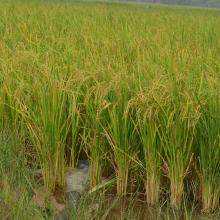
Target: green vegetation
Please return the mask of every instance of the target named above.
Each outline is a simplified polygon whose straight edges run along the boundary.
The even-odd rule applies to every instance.
[[[201,212],[208,214],[216,214],[220,206],[220,115],[220,92],[219,88],[220,64],[220,18],[218,10],[176,8],[155,6],[147,7],[143,6],[96,3],[39,3],[27,1],[23,4],[10,2],[0,2],[0,185],[0,218],[17,219],[42,219],[51,216],[35,206],[32,199],[34,190],[38,183],[34,174],[41,168],[44,188],[49,192],[55,192],[57,187],[64,188],[64,176],[66,168],[76,166],[77,160],[88,158],[90,163],[90,191],[101,188],[100,198],[106,199],[106,207],[99,206],[94,215],[94,219],[108,219],[113,207],[122,205],[119,219],[126,219],[125,211],[141,200],[142,212],[146,207],[153,207],[157,213],[151,219],[192,219]],[[77,214],[85,216],[77,219],[92,219],[91,215],[85,218],[88,201],[98,200],[91,192],[82,202]],[[103,180],[110,177],[116,180],[110,189],[103,189]],[[143,213],[132,213],[132,207],[127,215],[143,219]],[[111,192],[118,196],[111,200],[108,196]],[[122,199],[128,197],[129,204]]]

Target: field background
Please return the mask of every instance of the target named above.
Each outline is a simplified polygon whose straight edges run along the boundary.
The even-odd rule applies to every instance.
[[[100,201],[106,201],[106,206],[97,210],[94,219],[103,219],[107,217],[114,206],[119,206],[116,201],[109,207],[105,195],[113,194],[115,198],[127,198],[129,205],[124,204],[117,219],[126,219],[129,208],[137,201],[141,201],[142,213],[148,206],[156,212],[151,219],[192,219],[202,213],[213,219],[218,219],[220,192],[220,98],[219,89],[220,71],[220,10],[167,7],[151,5],[136,5],[105,3],[77,3],[14,1],[0,1],[0,155],[0,215],[4,219],[39,219],[48,218],[53,215],[53,210],[40,210],[32,200],[34,189],[38,187],[35,173],[41,168],[44,189],[49,193],[55,193],[57,188],[64,188],[64,175],[66,167],[74,167],[79,159],[88,159],[90,163],[90,173],[89,190],[97,191],[92,196],[82,203],[78,210],[79,219],[91,219],[91,217],[81,216],[96,197]],[[108,178],[112,184],[110,189],[95,190]],[[140,213],[134,219],[143,219],[144,214]]]

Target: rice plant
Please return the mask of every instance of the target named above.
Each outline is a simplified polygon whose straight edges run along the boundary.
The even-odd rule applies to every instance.
[[[115,187],[119,196],[126,196],[134,191],[129,190],[131,184],[150,207],[161,205],[166,199],[166,204],[176,210],[184,206],[183,198],[201,202],[201,210],[208,213],[213,212],[219,208],[220,185],[219,174],[219,113],[220,108],[219,101],[220,26],[219,11],[215,10],[152,6],[147,8],[142,5],[133,5],[98,3],[72,3],[36,1],[18,2],[12,0],[8,2],[0,1],[0,129],[11,128],[22,141],[21,147],[26,159],[25,142],[32,143],[28,150],[34,153],[33,157],[36,163],[36,169],[40,169],[43,175],[43,184],[48,191],[53,191],[58,184],[64,190],[64,174],[67,167],[75,167],[78,159],[88,159],[90,166],[90,188],[97,189],[102,180],[113,175],[117,176]],[[199,180],[198,194],[194,199],[184,194],[189,192],[187,183],[192,183],[195,170]],[[8,163],[4,154],[4,163]]]
[[[142,145],[142,152],[144,156],[144,166],[146,170],[145,173],[144,178],[146,195],[147,199],[147,204],[152,205],[158,204],[160,195],[160,191],[161,169],[161,146],[159,145],[160,141],[158,135],[158,130],[157,125],[155,121],[147,120],[145,115],[143,119],[144,120],[139,121],[138,123],[140,131],[140,137]]]
[[[66,101],[67,103],[67,94],[64,89],[62,81],[60,82],[54,79],[50,79],[45,76],[46,84],[44,84],[39,78],[39,82],[36,89],[34,86],[34,94],[31,106],[29,106],[30,110],[26,112],[25,118],[28,131],[29,131],[30,139],[36,147],[45,184],[45,187],[49,190],[53,190],[57,184],[62,186],[64,183],[65,159],[65,148],[67,136],[69,132],[70,126],[70,120],[68,119],[67,110]]]
[[[99,85],[95,85],[95,86],[91,88],[85,96],[86,114],[85,124],[84,131],[84,140],[86,143],[86,148],[87,154],[90,160],[90,187],[93,188],[97,186],[97,185],[101,183],[102,179],[103,170],[106,164],[106,162],[108,151],[106,148],[107,143],[103,127],[105,126],[104,118],[106,114],[106,110],[109,104],[105,101],[105,92],[103,86]],[[101,96],[101,92],[103,93]]]
[[[79,142],[78,144],[81,119],[80,106],[80,102],[79,98],[80,96],[79,91],[75,92],[73,92],[69,90],[66,95],[67,95],[66,105],[67,111],[67,120],[69,120],[69,121],[65,123],[70,125],[69,130],[67,130],[68,133],[66,139],[66,147],[65,151],[66,153],[65,157],[66,161],[66,165],[70,166],[71,167],[75,167],[75,164],[76,166],[80,151],[80,144]]]
[[[182,96],[174,98],[175,103],[169,102],[168,107],[161,107],[164,113],[161,122],[163,123],[160,129],[161,137],[163,141],[164,167],[164,171],[169,179],[170,181],[170,199],[171,207],[176,209],[180,209],[182,203],[182,199],[184,191],[184,179],[188,174],[189,170],[193,157],[193,148],[195,133],[195,127],[197,122],[198,116],[198,112],[189,96],[186,94],[187,99],[181,98],[181,105],[176,98],[180,98]]]
[[[162,163],[162,142],[159,133],[159,117],[161,113],[160,111],[160,107],[154,99],[158,92],[156,86],[156,90],[153,84],[153,88],[148,88],[140,92],[133,102],[134,102],[136,111],[136,116],[135,120],[136,124],[136,128],[139,135],[140,143],[140,158],[144,168],[143,172],[143,176],[146,196],[147,202],[149,206],[158,205],[161,191],[161,179],[162,171],[161,173]]]
[[[133,159],[135,158],[137,153],[135,150],[137,146],[136,142],[135,133],[135,127],[132,121],[132,115],[130,111],[127,111],[126,102],[126,96],[122,96],[119,102],[108,107],[108,122],[107,127],[105,130],[106,136],[111,147],[113,155],[113,158],[116,175],[117,185],[117,194],[120,196],[124,196],[127,194],[128,180],[129,176],[129,172],[133,163]]]
[[[198,163],[200,183],[200,188],[202,207],[202,212],[213,212],[217,208],[219,204],[220,192],[220,188],[219,186],[220,182],[219,173],[220,169],[219,156],[220,158],[219,137],[220,124],[219,121],[219,97],[218,93],[214,91],[215,92],[211,92],[203,104],[200,100],[202,112],[198,125]]]

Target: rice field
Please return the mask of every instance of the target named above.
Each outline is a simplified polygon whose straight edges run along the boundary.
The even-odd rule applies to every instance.
[[[220,208],[220,53],[220,10],[118,4],[102,3],[63,3],[20,1],[0,1],[0,129],[2,134],[0,138],[0,184],[2,191],[0,195],[11,204],[13,195],[19,194],[16,189],[24,192],[17,202],[15,213],[13,219],[30,219],[30,216],[41,216],[40,211],[35,208],[27,207],[18,204],[30,204],[31,190],[35,183],[32,173],[41,168],[45,190],[52,193],[57,186],[64,187],[64,175],[66,167],[74,167],[79,159],[88,159],[90,164],[89,191],[101,186],[103,179],[116,178],[113,187],[114,194],[120,198],[139,195],[147,207],[166,206],[174,210],[185,210],[195,207],[196,213],[213,214]],[[27,218],[21,217],[25,208]],[[13,143],[8,146],[8,140]]]

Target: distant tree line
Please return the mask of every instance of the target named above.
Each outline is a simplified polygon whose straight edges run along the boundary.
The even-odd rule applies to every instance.
[[[168,4],[185,5],[198,6],[215,7],[220,7],[220,0],[135,0],[137,1],[153,3],[161,3]],[[131,1],[133,0],[129,0]]]
[[[220,0],[151,0],[152,2],[161,3],[171,4],[186,5],[201,6],[216,7],[220,7]]]

